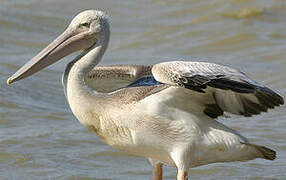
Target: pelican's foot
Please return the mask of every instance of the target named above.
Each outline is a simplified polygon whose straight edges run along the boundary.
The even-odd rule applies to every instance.
[[[152,166],[153,169],[152,172],[152,180],[162,180],[162,173],[163,175],[162,168],[162,164],[160,163],[158,163]]]

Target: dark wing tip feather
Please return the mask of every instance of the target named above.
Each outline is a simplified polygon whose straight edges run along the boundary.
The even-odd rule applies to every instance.
[[[216,76],[215,78],[198,75],[193,75],[195,76],[187,77],[183,77],[188,81],[182,82],[181,82],[185,88],[186,88],[200,92],[205,92],[202,90],[208,87],[206,86],[214,87],[212,88],[217,88],[225,90],[231,90],[235,92],[242,93],[253,93],[255,90],[255,86],[251,84],[245,82],[241,82],[225,78],[224,76],[218,77]]]
[[[284,102],[283,98],[275,92],[268,88],[263,86],[259,86],[253,85],[256,89],[254,93],[255,97],[258,99],[258,103],[253,101],[245,96],[241,95],[239,95],[240,100],[243,106],[243,110],[239,113],[242,115],[249,117],[253,115],[257,115],[261,113],[262,112],[267,112],[268,108],[272,109],[276,106],[279,106],[283,104]]]
[[[243,109],[238,113],[240,114],[249,117],[253,115],[257,115],[262,112],[266,112],[269,108],[273,109],[276,105],[277,106],[284,104],[283,98],[275,92],[270,89],[266,87],[257,85],[243,79],[240,81],[233,80],[223,76],[219,77],[209,77],[198,75],[188,77],[183,77],[185,81],[181,81],[180,83],[182,87],[202,93],[206,92],[204,90],[209,86],[215,88],[226,90],[230,90],[239,93],[243,93],[238,95],[243,106]],[[207,104],[204,113],[212,118],[216,118],[224,113],[223,112],[220,107],[213,104]],[[243,95],[249,93],[254,94],[259,102],[254,102],[250,99]]]
[[[254,85],[253,86],[255,89],[254,94],[257,99],[258,99],[258,103],[253,101],[245,96],[241,95],[239,95],[240,100],[243,106],[243,111],[240,112],[240,114],[245,116],[248,117],[252,116],[253,115],[257,115],[261,113],[262,112],[267,112],[268,108],[272,109],[276,106],[279,106],[283,104],[284,102],[283,98],[275,92],[267,87]]]
[[[218,104],[207,104],[205,105],[206,107],[203,112],[208,116],[214,119],[222,115],[223,115],[224,111],[220,108]]]
[[[231,90],[235,92],[242,93],[253,93],[255,91],[255,87],[252,85],[244,82],[240,82],[225,78],[220,78],[218,79],[214,79],[207,83],[210,86],[216,88],[218,88],[226,90]]]
[[[270,89],[266,87],[258,86],[254,86],[256,89],[254,93],[259,102],[260,103],[256,103],[245,97],[241,95],[240,94],[240,99],[243,106],[243,111],[239,113],[244,116],[249,117],[253,115],[257,115],[261,113],[262,112],[267,112],[268,108],[272,109],[276,106],[279,106],[283,104],[284,102],[283,98],[275,92]]]
[[[270,108],[274,108],[275,106],[279,106],[284,104],[284,99],[278,94],[272,90],[266,87],[258,87],[255,94],[259,101],[261,103],[266,105]]]
[[[267,112],[268,107],[264,104],[260,104],[253,102],[245,97],[244,96],[240,96],[240,99],[243,106],[243,110],[245,110],[239,114],[241,114],[247,117],[249,117],[253,115],[257,115],[261,113],[262,112]]]

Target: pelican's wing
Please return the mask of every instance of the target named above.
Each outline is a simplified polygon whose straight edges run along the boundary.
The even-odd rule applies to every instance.
[[[173,99],[175,104],[177,97],[183,100],[185,95],[185,101],[192,101],[190,105],[194,107],[189,107],[197,110],[200,107],[202,111],[210,117],[215,118],[223,114],[223,112],[228,112],[240,115],[249,116],[266,112],[268,108],[273,108],[276,106],[282,105],[284,102],[282,97],[270,89],[252,80],[243,73],[229,67],[211,63],[199,62],[194,62],[175,61],[171,62],[167,62],[154,65],[152,69],[152,73],[155,79],[159,82],[179,88],[173,88],[173,93],[175,97]]]
[[[136,65],[113,65],[111,66],[96,66],[89,74],[87,78],[87,82],[89,86],[100,92],[112,92],[116,90],[124,87],[131,84],[137,80],[143,77],[151,76],[151,70],[152,66]]]

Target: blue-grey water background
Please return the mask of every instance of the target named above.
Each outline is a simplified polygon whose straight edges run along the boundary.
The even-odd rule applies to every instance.
[[[231,66],[246,72],[251,77],[276,90],[285,98],[286,90],[286,0],[280,0],[176,0],[50,0],[46,1],[34,0],[0,0],[0,179],[56,179],[69,180],[112,179],[120,180],[127,179],[151,179],[151,167],[145,158],[135,157],[113,149],[105,144],[97,137],[81,125],[72,114],[67,104],[61,83],[61,76],[66,63],[75,56],[70,56],[37,74],[10,86],[6,86],[6,79],[64,30],[75,15],[85,9],[98,9],[105,10],[111,17],[111,28],[112,34],[109,47],[101,64],[151,64],[159,62],[182,59],[214,62]],[[254,142],[271,147],[277,151],[278,157],[275,161],[255,160],[246,162],[213,164],[190,169],[191,179],[235,179],[240,180],[249,179],[253,180],[268,179],[286,179],[286,116],[285,105],[260,115],[249,118],[235,116],[230,119],[221,119],[220,121],[237,130]],[[176,179],[176,168],[164,167],[164,179]]]

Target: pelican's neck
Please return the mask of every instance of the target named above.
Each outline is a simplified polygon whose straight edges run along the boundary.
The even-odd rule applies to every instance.
[[[88,74],[99,62],[104,54],[104,53],[107,48],[110,34],[108,24],[105,29],[101,33],[99,38],[97,42],[94,46],[87,50],[83,52],[71,62],[68,65],[65,71],[63,78],[63,84],[65,89],[65,93],[72,110],[73,111],[77,108],[81,107],[87,104],[90,104],[95,101],[96,97],[99,101],[102,96],[93,89],[89,87],[86,81]]]
[[[110,33],[109,34],[109,30],[105,30],[107,31],[102,32],[100,37],[98,41],[94,47],[92,47],[89,49],[82,52],[74,61],[72,69],[73,69],[77,70],[75,71],[83,75],[87,75],[100,61],[106,50],[108,45]]]

